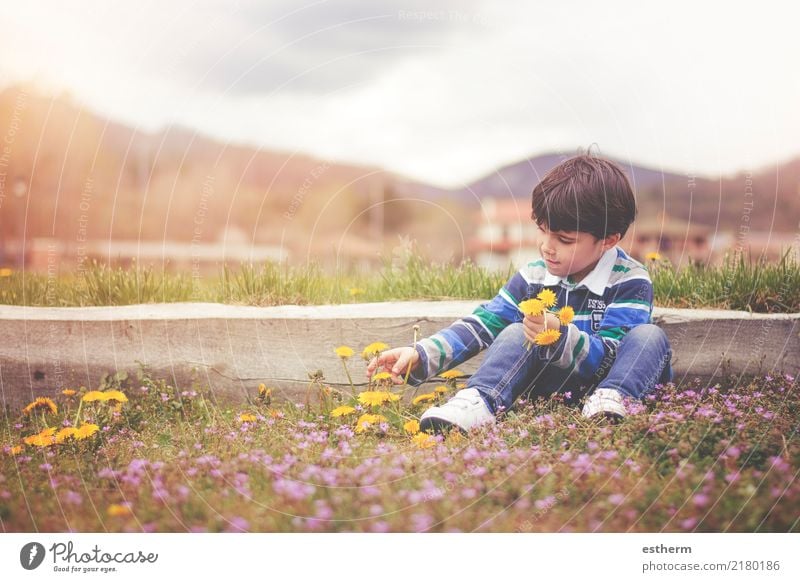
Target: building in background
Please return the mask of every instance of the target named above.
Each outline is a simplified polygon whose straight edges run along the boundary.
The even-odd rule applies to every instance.
[[[188,242],[119,240],[107,241],[97,240],[69,244],[54,238],[36,238],[27,242],[24,253],[25,259],[24,270],[42,273],[55,272],[60,274],[78,272],[95,262],[113,267],[129,268],[134,265],[147,266],[172,272],[183,272],[196,275],[215,275],[219,273],[223,265],[236,266],[243,264],[258,264],[268,262],[285,262],[289,256],[285,248],[267,245],[255,245],[239,242]]]
[[[475,234],[467,243],[468,254],[474,263],[489,270],[505,270],[511,265],[516,268],[540,257],[536,241],[536,227],[530,217],[530,206],[513,199],[484,198],[481,207],[475,214],[476,229]]]
[[[663,212],[653,218],[639,218],[630,228],[623,240],[622,246],[637,260],[643,261],[648,252],[657,252],[663,257],[668,259],[675,265],[683,265],[692,262],[707,264],[714,264],[724,247],[720,246],[714,247],[712,243],[722,241],[713,237],[713,228],[703,225],[689,222],[670,216]]]
[[[777,260],[788,250],[793,249],[800,256],[800,238],[790,233],[747,231],[746,235],[737,236],[727,231],[715,231],[714,227],[685,221],[662,212],[653,218],[641,218],[632,225],[619,245],[633,257],[643,262],[647,253],[657,252],[678,267],[692,262],[711,265],[721,264],[726,254],[732,255],[738,250],[748,251],[754,259],[762,256],[771,261]],[[502,270],[512,266],[516,268],[540,257],[536,240],[537,229],[530,217],[530,203],[506,198],[484,198],[480,209],[474,214],[475,234],[468,242],[469,257],[478,265],[491,270]]]

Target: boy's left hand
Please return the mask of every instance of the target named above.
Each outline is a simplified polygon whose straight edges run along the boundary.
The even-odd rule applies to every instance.
[[[547,329],[560,329],[561,323],[558,317],[552,313],[546,311],[545,314],[537,316],[532,316],[526,315],[523,320],[524,332],[527,339],[532,342],[534,341],[536,335],[545,329],[544,322],[547,316]]]

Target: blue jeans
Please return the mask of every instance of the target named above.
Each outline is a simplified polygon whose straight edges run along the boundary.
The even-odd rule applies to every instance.
[[[658,326],[651,324],[640,324],[625,334],[619,344],[613,364],[590,381],[578,377],[574,369],[570,374],[550,362],[550,357],[546,356],[547,349],[534,345],[528,351],[523,345],[526,340],[522,323],[514,323],[504,328],[489,347],[479,368],[467,383],[467,388],[475,388],[480,392],[490,410],[495,414],[502,410],[509,410],[519,396],[546,396],[558,392],[572,394],[566,401],[574,403],[596,388],[608,388],[617,390],[625,396],[640,399],[657,385],[671,382],[673,375],[671,365],[672,352],[666,335]]]

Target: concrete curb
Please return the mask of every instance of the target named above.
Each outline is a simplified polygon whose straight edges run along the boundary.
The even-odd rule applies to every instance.
[[[152,375],[182,388],[197,383],[220,400],[240,402],[254,395],[260,381],[272,387],[277,399],[303,400],[310,373],[322,369],[327,384],[349,390],[350,385],[333,348],[347,344],[357,352],[347,365],[358,390],[365,384],[365,363],[358,354],[368,344],[380,340],[394,347],[413,343],[412,325],[419,324],[423,338],[469,313],[484,301],[450,301],[442,302],[390,302],[340,305],[259,307],[194,303],[151,304],[115,307],[51,308],[0,306],[0,393],[2,404],[17,408],[37,396],[54,396],[64,388],[82,386],[96,388],[104,375],[124,370],[135,376],[141,361]],[[673,348],[673,367],[676,382],[697,377],[711,379],[724,373],[800,372],[800,314],[751,314],[747,312],[656,308],[653,321],[665,330]],[[483,353],[458,368],[467,374],[474,372],[483,358]]]

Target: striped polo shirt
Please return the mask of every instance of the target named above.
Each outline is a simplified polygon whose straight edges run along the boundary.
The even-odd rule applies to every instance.
[[[534,297],[545,288],[553,291],[558,299],[551,312],[567,305],[573,306],[576,315],[571,323],[560,327],[561,335],[558,341],[549,346],[538,348],[540,357],[577,375],[582,382],[588,384],[599,382],[613,363],[619,342],[629,330],[638,325],[651,322],[653,306],[653,286],[646,267],[631,257],[621,247],[615,246],[603,253],[592,271],[576,284],[570,277],[558,277],[547,271],[545,261],[539,260],[529,263],[513,274],[493,299],[477,307],[472,313],[432,335],[417,342],[416,348],[420,356],[420,363],[409,376],[408,383],[415,386],[468,360],[490,345],[500,332],[510,324],[522,322],[524,316],[517,307],[521,301]]]

